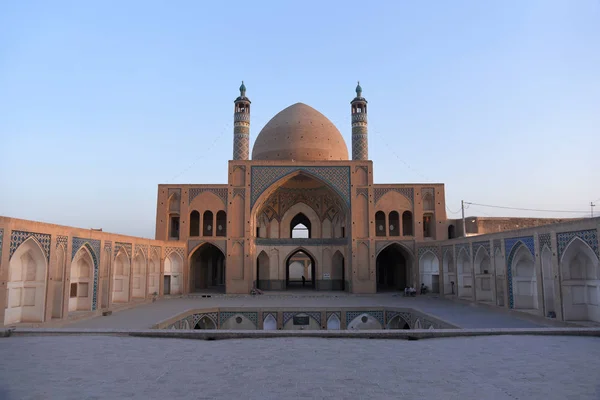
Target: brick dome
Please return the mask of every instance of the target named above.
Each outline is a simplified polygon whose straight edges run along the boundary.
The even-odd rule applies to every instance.
[[[331,121],[318,111],[303,103],[297,103],[282,110],[269,121],[260,132],[253,146],[252,160],[281,160],[314,161],[348,160],[348,152],[346,144],[341,134]]]

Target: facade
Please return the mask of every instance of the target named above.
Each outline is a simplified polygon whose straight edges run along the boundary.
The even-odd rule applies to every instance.
[[[254,290],[336,290],[354,293],[370,293],[401,290],[410,285],[418,287],[422,284],[442,295],[569,320],[600,321],[600,281],[598,239],[600,218],[570,221],[535,219],[496,219],[468,218],[464,235],[461,221],[446,218],[444,184],[378,184],[373,182],[373,165],[368,152],[368,104],[359,85],[350,106],[352,141],[350,153],[339,130],[320,112],[300,102],[280,111],[264,126],[250,150],[251,103],[243,83],[234,104],[233,156],[228,165],[228,183],[220,185],[158,185],[155,241],[151,240],[0,217],[0,320],[7,324],[28,322],[37,323],[76,317],[79,312],[100,312],[161,296],[213,291],[244,295]]]

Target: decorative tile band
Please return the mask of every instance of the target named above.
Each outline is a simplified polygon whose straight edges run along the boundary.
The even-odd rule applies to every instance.
[[[309,316],[315,320],[318,324],[321,324],[321,313],[319,312],[305,311],[297,311],[293,312],[284,312],[283,315],[283,323],[284,325],[291,319],[296,315],[301,314],[305,314]]]
[[[382,240],[380,241],[376,241],[375,244],[376,252],[377,254],[384,249],[389,245],[394,244],[398,244],[412,256],[414,254],[412,249],[413,243],[412,241],[404,241],[406,242],[400,241],[386,240]]]
[[[136,244],[135,246],[135,250],[136,254],[139,252],[141,252],[147,260],[148,256],[148,249],[147,245],[142,245]]]
[[[304,238],[256,238],[255,241],[256,245],[271,246],[293,246],[332,245],[336,246],[341,245],[345,245],[349,244],[349,238],[318,238],[314,239]]]
[[[223,201],[224,205],[227,205],[228,188],[190,188],[188,194],[188,205],[192,202],[194,198],[204,192],[208,192],[212,193],[218,197]]]
[[[61,245],[62,245],[66,252],[68,245],[68,236],[58,235],[57,237],[56,248],[57,248]]]
[[[545,245],[549,250],[551,250],[552,251],[551,234],[549,233],[538,234],[539,247],[540,253],[543,249]]]
[[[418,258],[420,259],[424,253],[429,252],[435,254],[439,261],[440,256],[439,252],[439,248],[435,246],[423,246],[418,249]]]
[[[489,257],[490,255],[490,245],[489,241],[481,241],[479,242],[474,242],[473,245],[473,252],[474,256],[476,256],[480,248],[483,248],[487,253]]]
[[[470,243],[461,243],[456,245],[456,249],[455,250],[457,255],[460,256],[461,249],[462,251],[463,249],[470,258],[471,256],[471,248]]]
[[[445,259],[447,254],[449,253],[452,260],[454,260],[454,248],[451,244],[450,246],[443,246],[442,249],[443,255],[443,259]]]
[[[383,328],[384,326],[385,328],[384,317],[384,312],[382,311],[347,311],[346,314],[346,326],[347,326],[355,319],[359,316],[365,314],[369,315],[378,320]]]
[[[362,195],[368,200],[368,188],[357,188],[356,191],[357,196]]]
[[[127,257],[131,259],[133,255],[132,252],[132,244],[129,243],[115,242],[114,256],[116,257],[118,255],[121,248],[124,248],[126,253]]]
[[[414,204],[414,188],[408,188],[404,187],[400,188],[374,188],[374,200],[376,204],[382,196],[391,191],[397,192],[404,196],[409,200],[410,200],[411,204]]]
[[[493,242],[494,253],[495,255],[498,250],[501,252],[501,239],[494,239]]]
[[[529,250],[531,254],[535,260],[535,256],[534,241],[533,236],[529,236],[525,237],[521,237],[505,239],[505,249],[507,260],[507,265],[506,272],[508,287],[509,304],[509,308],[513,309],[514,307],[513,285],[512,278],[512,262],[515,255],[520,246],[525,246]]]
[[[565,232],[557,234],[558,254],[559,261],[564,251],[574,238],[578,238],[585,242],[594,252],[596,256],[600,258],[598,243],[598,238],[597,231],[594,229],[588,230]]]
[[[165,256],[167,256],[171,253],[174,252],[178,254],[182,257],[183,260],[185,260],[185,249],[182,247],[166,247]]]
[[[93,287],[92,310],[94,312],[97,308],[98,289],[99,267],[99,260],[101,244],[100,240],[73,237],[72,242],[72,260],[81,248],[85,246],[90,253],[92,257],[94,266],[94,280]]]
[[[50,260],[50,252],[51,234],[46,234],[23,231],[13,230],[11,234],[10,248],[9,253],[9,261],[15,252],[22,243],[26,240],[31,237],[35,238],[41,246],[44,253],[49,263]]]
[[[343,166],[327,167],[286,166],[251,166],[251,208],[253,208],[260,195],[272,185],[279,180],[290,174],[300,171],[312,176],[324,182],[336,191],[344,201],[349,208],[350,204],[350,167]]]
[[[245,317],[251,321],[254,325],[256,328],[258,325],[258,313],[256,312],[219,312],[219,327],[221,327],[226,321],[232,317],[237,315],[241,315]]]

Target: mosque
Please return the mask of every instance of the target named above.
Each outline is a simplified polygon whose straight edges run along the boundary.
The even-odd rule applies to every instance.
[[[600,321],[600,276],[598,238],[600,218],[569,220],[470,217],[465,220],[447,219],[444,187],[442,183],[374,184],[373,165],[368,152],[368,103],[359,84],[349,106],[352,133],[351,154],[339,130],[322,113],[300,102],[281,110],[263,127],[250,149],[251,102],[243,82],[234,104],[233,157],[229,162],[227,184],[168,184],[158,186],[155,240],[145,239],[92,230],[0,217],[0,320],[6,325],[21,323],[42,323],[74,317],[79,313],[100,313],[161,297],[203,293],[249,294],[254,289],[265,291],[307,290],[340,291],[362,294],[402,290],[406,287],[425,285],[432,293],[517,310],[566,321]]]

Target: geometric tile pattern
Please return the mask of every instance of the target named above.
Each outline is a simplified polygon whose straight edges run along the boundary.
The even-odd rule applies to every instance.
[[[211,319],[215,326],[216,327],[218,328],[218,313],[216,312],[211,312],[213,313],[209,313],[195,314],[193,316],[193,323],[191,327],[193,329],[200,320],[204,317]]]
[[[399,244],[402,249],[407,251],[412,257],[413,255],[413,251],[411,250],[413,243],[414,242],[408,241],[403,242],[401,241],[380,240],[375,242],[376,249],[376,253],[379,254],[379,252],[385,248],[389,245],[394,243]]]
[[[386,328],[391,321],[395,316],[400,316],[410,327],[411,325],[412,316],[411,313],[405,312],[387,310],[385,311],[386,319]]]
[[[413,204],[414,200],[414,188],[409,188],[404,187],[400,188],[374,188],[374,200],[376,204],[382,196],[391,191],[397,192],[409,199]]]
[[[320,312],[300,311],[297,311],[293,312],[284,312],[283,315],[283,323],[284,325],[297,314],[305,314],[309,316],[314,319],[317,323],[321,324],[321,314]]]
[[[449,253],[452,260],[454,259],[454,247],[451,245],[447,246],[443,246],[442,248],[443,254],[443,259],[445,259],[447,254]]]
[[[482,241],[480,242],[474,242],[473,245],[473,254],[477,255],[477,253],[480,247],[483,247],[487,253],[488,257],[490,254],[490,242],[488,241]]]
[[[132,244],[128,243],[119,242],[115,242],[114,255],[117,256],[121,248],[124,248],[127,256],[130,260],[133,255],[132,252]]]
[[[327,322],[331,316],[332,315],[336,315],[341,322],[341,312],[339,311],[328,311],[326,312],[326,316]]]
[[[201,188],[191,188],[188,193],[189,197],[188,204],[190,204],[194,198],[204,192],[208,192],[212,193],[221,199],[225,205],[227,204],[228,188],[207,188],[203,187]]]
[[[58,235],[57,238],[56,248],[58,248],[61,244],[66,252],[67,249],[68,243],[68,236],[66,236]]]
[[[505,250],[507,257],[507,264],[506,273],[508,286],[509,308],[514,309],[514,303],[512,275],[512,262],[515,255],[518,249],[522,246],[527,247],[535,260],[534,240],[532,235],[531,236],[523,237],[511,238],[505,239]]]
[[[436,255],[439,261],[440,257],[440,255],[439,248],[435,246],[423,246],[425,247],[420,247],[418,250],[418,258],[420,259],[422,255],[426,253],[426,252],[430,252]]]
[[[233,191],[233,198],[234,198],[239,195],[240,196],[245,199],[245,189],[243,188],[234,188]]]
[[[498,250],[501,252],[501,239],[495,239],[493,240],[494,256]]]
[[[263,316],[263,323],[267,316],[270,315],[275,319],[276,323],[278,318],[278,314],[277,312],[269,311],[263,311],[262,318]]]
[[[169,255],[171,252],[175,252],[181,256],[183,260],[184,258],[185,260],[185,249],[181,247],[166,247],[165,253],[165,257]]]
[[[156,257],[156,258],[160,259],[161,255],[161,248],[160,246],[156,246],[152,245],[151,247],[152,251],[152,258]]]
[[[251,169],[251,202],[250,207],[253,208],[260,195],[273,184],[284,177],[297,171],[301,171],[317,178],[325,183],[336,191],[346,203],[349,207],[350,203],[350,168],[341,166],[329,167],[284,166],[253,166]]]
[[[148,254],[148,249],[147,245],[142,245],[136,244],[135,246],[135,250],[136,254],[139,252],[141,252],[147,260]]]
[[[92,257],[94,266],[94,279],[93,288],[92,307],[92,311],[96,311],[97,307],[99,268],[99,260],[101,243],[100,240],[89,239],[83,238],[73,237],[72,242],[72,259],[73,259],[81,247],[85,246],[90,253]]]
[[[219,312],[219,326],[221,326],[229,319],[234,316],[238,315],[242,315],[249,319],[255,326],[256,328],[258,319],[258,313],[256,312]]]
[[[542,251],[545,245],[549,250],[552,250],[551,238],[551,234],[549,233],[542,233],[544,234],[539,234],[538,238],[539,244],[539,250]]]
[[[356,191],[357,196],[362,195],[367,199],[368,199],[368,188],[357,188]]]
[[[50,260],[50,251],[51,235],[47,234],[36,233],[23,231],[12,231],[11,236],[9,259],[10,259],[21,243],[22,244],[28,238],[33,236],[38,241],[42,248],[46,256],[48,261]]]
[[[105,241],[104,246],[104,251],[110,253],[112,250],[112,241]]]
[[[459,254],[461,250],[465,250],[466,254],[470,257],[471,257],[471,250],[470,243],[462,243],[456,245],[456,253]]]
[[[384,318],[384,312],[382,311],[347,311],[346,314],[346,326],[348,326],[354,319],[363,314],[366,314],[371,316],[379,321],[382,327],[386,326],[385,325]]]
[[[582,240],[593,250],[597,257],[600,257],[598,242],[598,237],[597,232],[594,228],[590,230],[576,231],[557,233],[558,255],[559,259],[569,243],[576,237]]]

